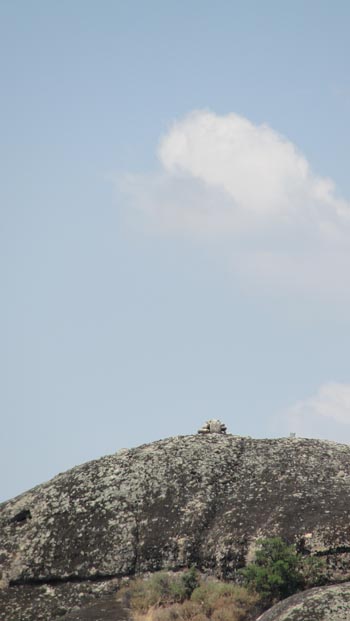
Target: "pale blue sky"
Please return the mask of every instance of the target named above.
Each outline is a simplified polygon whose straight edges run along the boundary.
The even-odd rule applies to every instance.
[[[310,435],[350,442],[349,294],[350,236],[344,223],[340,254],[333,247],[310,247],[308,237],[327,201],[316,205],[307,234],[300,223],[309,207],[301,198],[295,232],[279,234],[278,224],[270,222],[267,233],[220,234],[214,239],[192,230],[178,230],[165,212],[166,226],[155,223],[165,201],[172,201],[172,209],[197,214],[194,200],[221,200],[216,186],[207,185],[208,170],[199,179],[186,169],[186,183],[164,170],[156,155],[160,138],[170,137],[173,121],[181,122],[194,110],[209,110],[214,123],[232,113],[248,120],[255,127],[264,123],[296,146],[317,176],[331,178],[337,189],[332,208],[347,210],[350,197],[350,73],[350,4],[345,1],[181,1],[0,0],[0,162],[0,269],[1,287],[0,326],[0,364],[1,462],[0,499],[11,497],[67,468],[122,448],[173,435],[194,433],[208,417],[222,418],[232,433],[261,437],[284,435],[293,430]],[[288,246],[288,272],[261,279],[256,267],[247,267],[251,257],[263,247],[278,265],[277,246]],[[319,283],[296,287],[304,272],[298,242],[311,260],[310,277]],[[161,198],[149,189],[156,178],[164,182]],[[253,168],[249,185],[261,192]],[[331,385],[326,414],[323,387]],[[212,136],[207,135],[208,157],[213,149]],[[160,210],[153,213],[153,204],[160,200]],[[129,198],[137,190],[137,204]]]

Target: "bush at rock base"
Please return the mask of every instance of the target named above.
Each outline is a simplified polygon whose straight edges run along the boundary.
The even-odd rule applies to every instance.
[[[198,574],[193,566],[185,572],[170,573],[163,571],[157,572],[145,579],[141,577],[133,580],[126,586],[121,589],[120,594],[123,601],[129,605],[134,610],[143,613],[147,612],[152,607],[166,606],[177,603],[181,603],[190,598],[193,591],[199,584]]]
[[[134,615],[140,618],[145,617],[154,621],[244,621],[252,618],[258,609],[259,597],[244,587],[235,584],[200,578],[199,573],[192,567],[189,571],[174,573],[158,572],[146,579],[138,578],[132,581],[119,592],[123,602],[129,604]]]
[[[298,553],[294,545],[290,545],[278,537],[264,539],[259,542],[260,547],[257,551],[255,561],[251,563],[240,572],[243,577],[244,583],[251,591],[258,593],[262,601],[269,604],[285,598],[301,590],[325,583],[324,568],[324,560],[313,557],[305,557]]]
[[[288,544],[278,537],[260,540],[255,560],[238,573],[238,579],[243,580],[243,584],[221,581],[203,576],[193,567],[185,571],[173,572],[159,571],[146,578],[140,577],[132,580],[122,588],[119,594],[124,604],[129,605],[135,617],[139,617],[141,621],[248,621],[272,604],[297,592],[326,582],[323,559],[307,556],[297,552],[295,546]]]

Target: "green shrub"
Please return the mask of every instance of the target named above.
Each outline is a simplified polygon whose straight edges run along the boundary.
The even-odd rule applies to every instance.
[[[193,565],[191,568],[183,573],[181,577],[181,581],[183,586],[186,597],[186,600],[190,598],[192,593],[199,585],[199,581],[198,574],[195,567]]]
[[[294,546],[286,544],[282,539],[278,537],[263,539],[260,543],[260,548],[256,553],[256,557],[255,561],[242,570],[241,573],[248,588],[258,593],[263,600],[269,603],[286,597],[303,588],[304,584],[304,579],[301,570],[300,558],[297,553]]]
[[[246,586],[258,594],[265,605],[284,598],[300,590],[326,584],[327,580],[325,560],[312,556],[298,553],[293,545],[289,545],[279,537],[265,539],[260,541],[260,548],[256,553],[256,560],[240,572],[243,577]]]

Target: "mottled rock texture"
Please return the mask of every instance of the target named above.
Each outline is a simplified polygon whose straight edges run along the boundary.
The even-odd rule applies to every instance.
[[[229,435],[209,434],[166,439],[99,459],[74,468],[0,506],[0,612],[0,619],[10,621],[63,618],[64,612],[112,589],[116,590],[121,577],[163,568],[176,569],[193,564],[220,577],[230,578],[246,561],[253,558],[257,540],[262,537],[280,535],[297,544],[300,549],[326,557],[329,571],[334,581],[350,579],[350,447],[330,442],[304,439],[257,440]],[[39,612],[33,612],[35,597],[40,601]],[[53,611],[50,602],[59,603],[60,610]],[[31,604],[24,595],[32,590]]]
[[[350,583],[346,583],[341,585],[336,585],[325,587],[315,588],[292,596],[274,606],[260,617],[258,621],[349,621],[350,617]]]

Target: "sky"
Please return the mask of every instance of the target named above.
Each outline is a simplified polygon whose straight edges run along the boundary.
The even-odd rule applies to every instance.
[[[221,418],[232,434],[261,438],[297,435],[350,443],[350,175],[349,3],[344,0],[187,1],[53,0],[0,0],[0,294],[0,500],[6,500],[80,463],[130,447],[175,435],[194,434],[208,418]]]

